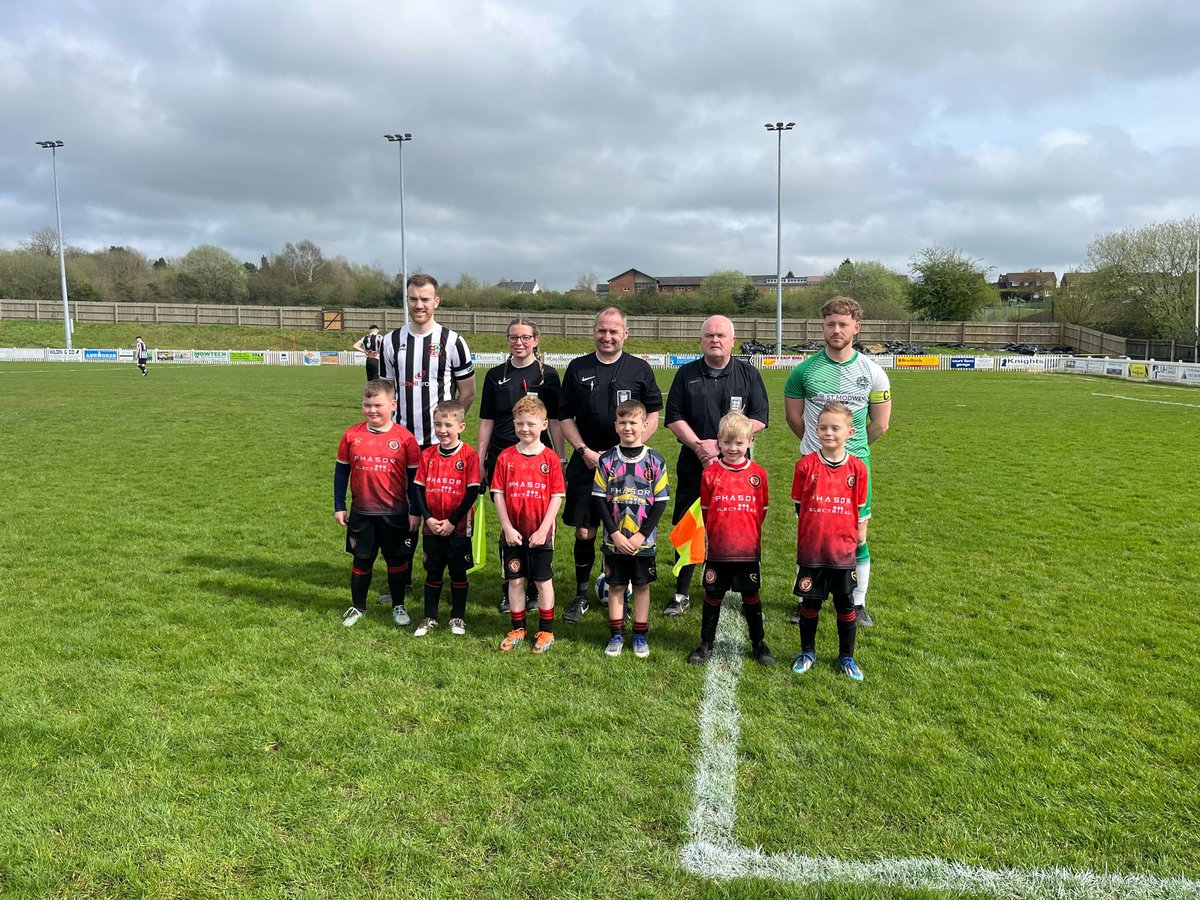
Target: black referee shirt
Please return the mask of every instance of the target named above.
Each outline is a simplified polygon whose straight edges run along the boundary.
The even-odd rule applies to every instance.
[[[720,419],[728,412],[739,411],[751,419],[769,424],[768,398],[759,372],[752,365],[733,357],[724,369],[711,369],[701,357],[678,368],[668,394],[665,424],[683,420],[688,424],[700,439],[717,439]],[[691,448],[681,445],[680,462],[686,464],[699,464]]]
[[[621,402],[630,399],[641,401],[649,414],[662,410],[662,395],[650,365],[639,357],[624,353],[612,364],[601,363],[596,353],[572,359],[563,376],[558,416],[562,420],[573,419],[582,438],[588,447],[602,453],[620,442],[615,429],[615,408]]]

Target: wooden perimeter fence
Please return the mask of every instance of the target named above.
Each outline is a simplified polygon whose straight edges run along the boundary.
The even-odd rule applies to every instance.
[[[404,324],[404,311],[397,308],[346,308],[333,315],[318,307],[280,307],[169,303],[143,304],[80,302],[71,304],[76,323],[190,325],[236,325],[327,331],[326,323],[337,323],[342,331],[358,337],[374,323],[386,331]],[[864,321],[859,339],[868,344],[898,341],[921,345],[953,345],[989,349],[1012,343],[1071,347],[1082,355],[1130,356],[1125,338],[1068,323],[885,321]],[[631,338],[697,342],[704,317],[639,316],[630,318]],[[464,333],[496,333],[503,332],[516,310],[470,311],[441,308],[437,317],[440,322]],[[583,339],[591,337],[593,316],[588,314],[562,314],[540,311],[534,315],[542,334]],[[0,320],[62,321],[62,302],[0,299]],[[776,331],[775,318],[733,318],[738,339],[774,343]],[[820,319],[783,321],[783,343],[795,344],[821,340]]]

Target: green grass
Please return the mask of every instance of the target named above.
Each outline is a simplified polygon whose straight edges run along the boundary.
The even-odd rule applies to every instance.
[[[136,336],[140,333],[150,348],[175,349],[291,350],[350,350],[361,333],[241,326],[207,325],[157,325],[146,323],[111,324],[81,324],[76,325],[72,340],[73,347],[95,349],[132,347]],[[41,322],[21,320],[0,320],[0,347],[62,347],[64,338],[61,322]],[[544,353],[588,353],[595,349],[591,339],[566,338],[544,335],[540,343]],[[637,353],[697,353],[698,349],[698,339],[690,341],[637,341]],[[465,335],[473,352],[508,352],[504,333]]]
[[[698,637],[698,613],[674,621],[652,616],[651,659],[603,657],[604,623],[592,612],[545,656],[496,651],[508,622],[494,610],[500,582],[494,570],[473,580],[465,639],[440,629],[421,641],[399,631],[373,602],[367,621],[344,630],[349,562],[329,510],[336,439],[358,416],[358,370],[156,365],[145,380],[130,365],[0,365],[0,496],[5,497],[0,592],[0,798],[0,894],[19,896],[415,896],[878,897],[866,887],[707,883],[683,870],[703,675],[683,662]],[[1200,410],[1095,397],[1096,392],[1192,402],[1196,393],[1095,379],[1000,374],[896,372],[894,425],[875,452],[872,605],[879,626],[859,635],[864,685],[834,677],[832,617],[821,623],[818,668],[799,682],[785,665],[799,642],[788,617],[794,534],[788,500],[795,445],[783,424],[780,374],[767,373],[776,422],[758,442],[774,491],[764,568],[767,635],[782,664],[742,669],[738,838],[745,844],[853,859],[936,856],[994,868],[1070,867],[1158,875],[1200,875],[1199,691],[1189,672],[1200,648],[1193,555],[1199,545],[1193,451]],[[560,600],[568,593],[571,538],[560,530],[556,578]],[[666,577],[655,588],[656,611],[671,595]],[[673,457],[665,431],[652,443]]]

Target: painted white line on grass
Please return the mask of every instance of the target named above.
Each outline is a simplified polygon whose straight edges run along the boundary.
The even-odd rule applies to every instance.
[[[1058,900],[1091,900],[1095,898],[1119,898],[1125,900],[1192,900],[1200,896],[1200,880],[1088,872],[1055,868],[1043,870],[987,869],[936,859],[891,859],[852,861],[792,854],[766,854],[759,848],[743,847],[734,838],[740,712],[735,695],[744,652],[744,629],[738,605],[727,597],[708,669],[700,709],[700,738],[693,808],[689,821],[692,840],[679,853],[684,867],[698,876],[718,880],[753,878],[804,884],[837,883],[951,892],[982,892],[1001,898],[1051,898]]]
[[[1196,408],[1200,408],[1200,404],[1196,404],[1152,399],[1141,398],[1114,394],[1093,392],[1092,396],[1148,403]]]

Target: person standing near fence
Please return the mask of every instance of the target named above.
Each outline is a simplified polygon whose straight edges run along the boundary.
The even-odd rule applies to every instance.
[[[870,446],[889,429],[891,412],[891,398],[889,377],[880,366],[854,349],[853,343],[861,328],[862,308],[853,298],[838,296],[826,301],[821,310],[825,348],[803,361],[791,371],[785,385],[785,412],[788,425],[800,440],[801,456],[820,450],[817,427],[820,411],[828,401],[839,401],[851,409],[854,433],[847,442],[846,449],[866,465],[868,475],[867,496],[862,518],[869,518],[871,513]],[[874,622],[865,607],[870,574],[870,553],[865,538],[856,548],[854,602],[858,627],[870,627]],[[791,622],[798,623],[801,618],[801,606],[798,602]]]
[[[408,277],[407,288],[408,324],[385,335],[382,341],[381,358],[381,376],[396,384],[397,400],[396,420],[413,434],[421,448],[425,449],[437,443],[433,428],[433,410],[444,400],[457,399],[467,411],[477,390],[471,353],[465,341],[457,332],[435,321],[434,315],[441,302],[436,279],[427,274],[418,273]]]
[[[767,427],[769,418],[767,394],[760,374],[753,366],[732,356],[735,339],[733,322],[725,316],[715,315],[706,319],[702,325],[700,340],[702,358],[685,364],[677,370],[666,403],[666,426],[681,444],[677,464],[672,522],[677,524],[699,498],[702,471],[719,459],[718,433],[721,420],[729,412],[742,412],[750,421],[751,437]],[[682,616],[690,607],[690,588],[695,565],[684,565],[676,578],[675,595],[663,611],[666,616]]]
[[[368,382],[379,377],[380,365],[379,361],[382,344],[382,338],[379,332],[379,326],[372,324],[367,335],[354,342],[353,349],[366,354],[366,376]]]
[[[147,376],[147,367],[148,351],[147,346],[140,335],[135,338],[135,351],[136,363],[143,376]]]
[[[563,516],[564,524],[576,527],[574,558],[577,592],[562,616],[567,623],[578,623],[589,607],[591,571],[595,561],[595,541],[601,518],[592,498],[595,470],[602,454],[619,444],[615,412],[618,405],[629,400],[639,400],[648,411],[643,441],[647,443],[659,424],[662,396],[651,367],[645,360],[625,353],[623,347],[629,333],[627,317],[619,308],[609,307],[597,313],[593,326],[594,352],[570,361],[564,374],[559,409],[563,438],[574,450],[566,469],[566,497]]]

